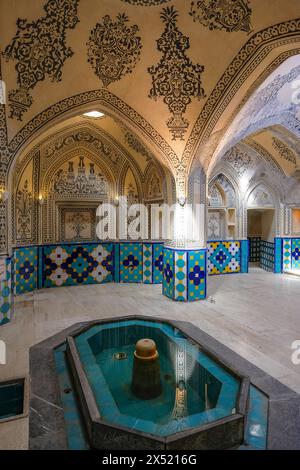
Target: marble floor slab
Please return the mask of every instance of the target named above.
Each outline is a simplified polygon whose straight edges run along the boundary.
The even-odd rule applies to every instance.
[[[208,281],[208,300],[192,303],[177,303],[162,296],[160,285],[111,284],[45,289],[21,296],[15,299],[15,314],[12,322],[0,328],[0,339],[5,341],[7,346],[7,364],[0,367],[0,379],[29,376],[29,348],[65,328],[82,321],[134,314],[148,315],[191,322],[260,368],[300,394],[300,367],[293,364],[291,360],[293,342],[300,339],[300,278],[286,275],[275,275],[253,267],[248,274],[210,277]],[[0,449],[26,449],[28,445],[28,418],[0,424]]]

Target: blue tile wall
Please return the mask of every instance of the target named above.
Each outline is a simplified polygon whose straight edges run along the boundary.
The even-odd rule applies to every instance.
[[[28,265],[29,252],[19,249],[14,250],[17,261],[17,277],[18,287],[15,293],[19,294],[32,290],[37,287],[53,287],[110,282],[120,282],[124,283],[137,282],[143,282],[147,284],[162,283],[163,261],[163,243],[128,242],[108,243],[100,243],[49,245],[38,247],[30,247],[30,253],[34,249],[34,257]],[[26,260],[25,266],[26,270],[25,277],[29,276],[30,280],[23,280],[24,263],[24,256]],[[21,272],[18,267],[22,261]]]
[[[280,246],[281,248],[281,259],[278,253],[276,258],[277,264],[277,269],[279,269],[279,263],[281,260],[281,267],[283,272],[296,271],[300,271],[300,238],[286,238],[282,239],[278,239],[277,242],[278,247],[277,248],[277,252],[280,253]]]
[[[5,259],[5,270],[1,278],[0,283],[0,326],[6,324],[11,320],[13,312],[13,287],[12,264],[12,260],[10,257]]]
[[[163,284],[163,294],[172,299],[178,301],[191,301],[205,299],[206,297],[206,277],[207,273],[206,266],[206,249],[196,250],[178,250],[170,248],[164,248],[164,261]]]
[[[208,261],[207,263],[208,275],[233,274],[234,273],[244,273],[248,272],[248,261],[249,257],[248,252],[249,240],[235,240],[233,241],[208,241]]]
[[[164,267],[163,276],[163,295],[164,295],[172,299],[174,298],[174,258],[175,254],[174,250],[166,248],[164,248],[163,253],[163,263]]]
[[[275,243],[269,242],[262,240],[261,243],[260,267],[266,271],[273,272],[274,272],[275,260]]]
[[[275,238],[275,261],[274,272],[278,274],[278,273],[282,273],[283,267],[283,240],[280,238]]]
[[[66,245],[55,245],[42,247],[43,257],[42,255],[43,271],[42,286],[47,287],[70,286],[74,285],[95,284],[99,284],[113,281],[113,243],[105,244]]]
[[[300,270],[300,240],[299,238],[295,239],[292,239],[292,248],[291,252],[292,264],[292,270]]]
[[[131,283],[139,283],[143,281],[143,247],[142,243],[120,243],[120,282]]]
[[[248,238],[249,242],[249,261],[252,262],[260,262],[260,249],[261,237],[250,237],[252,238]]]
[[[34,246],[30,247],[15,248],[14,252],[13,262],[14,264],[14,284],[15,294],[18,295],[33,291],[38,287],[38,248]]]

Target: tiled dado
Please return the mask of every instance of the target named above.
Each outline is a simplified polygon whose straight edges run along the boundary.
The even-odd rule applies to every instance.
[[[300,274],[300,238],[285,238],[280,240],[277,238],[277,250],[278,254],[276,258],[277,259],[278,269],[280,264],[281,268],[281,272],[299,271]]]
[[[19,295],[25,293],[30,292],[34,290],[38,287],[38,262],[39,252],[38,247],[33,246],[31,247],[25,247],[19,248],[14,250],[13,258],[14,270],[14,291],[15,295]]]
[[[1,258],[0,263],[1,263],[0,276],[0,326],[5,324],[9,322],[12,316],[13,312],[13,285],[12,266],[12,262],[11,258]]]
[[[176,301],[192,301],[201,300],[206,298],[206,277],[207,273],[206,264],[206,249],[192,250],[181,250],[165,247],[164,252],[163,292],[164,295]]]
[[[249,249],[249,240],[235,240],[233,241],[209,241],[207,247],[207,256],[208,260],[207,265],[208,275],[215,275],[239,273],[248,273]]]
[[[162,283],[163,259],[163,243],[122,242],[118,243],[99,243],[50,245],[37,247],[15,248],[14,253],[15,289],[16,295],[32,291],[37,288],[48,287],[70,286],[86,284],[99,284],[107,282],[141,282],[149,284],[156,283]]]

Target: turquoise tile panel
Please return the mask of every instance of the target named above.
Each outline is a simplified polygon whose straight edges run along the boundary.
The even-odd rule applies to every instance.
[[[291,256],[291,266],[292,270],[300,270],[300,240],[299,238],[297,239],[292,239]]]
[[[90,284],[100,284],[106,282],[111,282],[113,279],[113,244],[106,244],[67,245],[54,246],[45,246],[43,252],[43,287],[51,287]]]
[[[208,242],[208,253],[207,255],[208,259],[207,263],[208,275],[218,275],[225,274],[240,273],[241,271],[242,256],[241,243],[240,241],[215,241],[211,242]],[[247,259],[248,257],[248,251],[247,253]]]
[[[150,243],[143,243],[143,282],[146,284],[152,284],[153,272],[153,245]]]
[[[120,243],[120,282],[127,283],[136,283],[143,282],[143,248],[142,243]]]
[[[14,251],[14,284],[15,294],[18,295],[25,293],[30,292],[34,290],[38,287],[38,248],[34,246],[31,247],[17,248]]]
[[[163,277],[163,244],[154,243],[153,248],[153,282],[154,284],[158,284],[162,283]]]
[[[6,324],[11,320],[13,312],[13,293],[12,270],[12,262],[11,258],[6,258],[4,261],[4,271],[1,276],[0,283],[0,326]]]
[[[174,252],[172,249],[164,248],[163,253],[164,266],[163,275],[163,294],[168,297],[172,299],[174,298]]]
[[[206,265],[206,250],[199,250],[195,251],[188,251],[188,264],[187,268],[188,274],[187,278],[188,286],[188,300],[191,301],[197,300],[201,300],[206,298],[206,284],[207,280]]]

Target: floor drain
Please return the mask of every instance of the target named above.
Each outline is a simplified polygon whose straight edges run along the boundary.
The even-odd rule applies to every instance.
[[[118,360],[122,360],[127,358],[127,354],[124,352],[117,352],[119,353],[114,353],[113,358],[114,356],[114,359]]]

